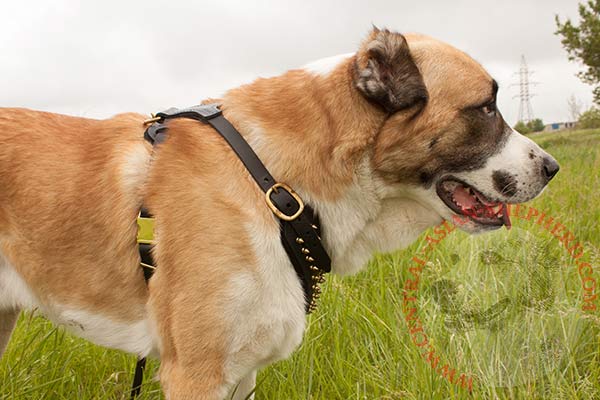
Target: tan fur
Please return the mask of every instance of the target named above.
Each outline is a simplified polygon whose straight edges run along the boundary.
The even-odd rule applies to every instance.
[[[125,155],[134,146],[142,145],[148,147],[140,136],[142,115],[125,114],[106,121],[98,121],[19,109],[3,109],[0,115],[0,130],[5,133],[0,137],[0,225],[0,250],[33,290],[42,303],[51,301],[101,311],[120,319],[136,318],[143,314],[147,293],[138,264],[138,255],[135,247],[136,227],[135,219],[142,201],[143,182],[135,189],[122,190],[119,180],[119,169]],[[126,302],[130,307],[121,307]]]
[[[0,109],[0,249],[43,305],[58,303],[97,312],[120,321],[139,320],[149,314],[156,325],[161,361],[161,380],[169,399],[222,399],[226,379],[227,339],[236,326],[222,316],[231,302],[225,283],[241,273],[253,274],[259,267],[246,226],[247,222],[276,231],[278,223],[265,205],[263,195],[226,143],[209,126],[190,120],[170,120],[167,140],[153,151],[143,138],[143,115],[125,114],[101,121],[18,109]],[[324,77],[296,69],[278,77],[259,80],[228,92],[221,101],[224,114],[253,146],[268,169],[279,180],[319,201],[337,202],[352,183],[357,169],[366,154],[374,153],[374,167],[385,177],[396,171],[409,171],[430,154],[425,149],[431,139],[447,128],[459,108],[479,102],[488,95],[491,79],[477,63],[449,46],[422,36],[408,35],[411,52],[429,92],[429,102],[417,119],[409,109],[390,116],[367,101],[354,87],[355,62],[364,64],[370,38],[357,53]],[[136,216],[143,202],[156,218],[158,243],[154,253],[158,268],[147,289],[139,265],[136,243]],[[452,131],[443,140],[456,140]]]

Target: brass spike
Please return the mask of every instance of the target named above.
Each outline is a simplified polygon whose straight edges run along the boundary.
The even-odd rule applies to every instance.
[[[310,256],[306,256],[305,258],[307,262],[313,262],[314,260],[314,258]]]
[[[301,237],[297,237],[296,239],[296,243],[299,244],[303,244],[304,242],[304,241]]]
[[[310,254],[310,250],[306,248],[302,248],[301,251],[303,254]]]
[[[320,270],[317,266],[313,265],[310,265],[309,267],[311,271],[312,271],[316,272]]]
[[[320,294],[322,293],[319,292],[317,292],[313,294],[313,298],[318,299],[320,298]]]
[[[312,224],[311,223],[311,227],[316,230],[319,228],[315,225],[313,224]]]
[[[320,283],[324,283],[326,279],[325,278],[323,275],[319,275],[318,277],[317,275],[317,282]]]

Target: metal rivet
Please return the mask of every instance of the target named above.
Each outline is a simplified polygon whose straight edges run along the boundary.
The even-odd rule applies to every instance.
[[[306,248],[302,248],[301,251],[303,254],[310,254],[310,250]]]
[[[311,271],[319,271],[319,268],[318,267],[314,265],[310,265],[309,267]]]
[[[302,238],[298,237],[296,239],[296,243],[301,244],[305,243],[304,242],[304,240]]]
[[[314,258],[310,256],[307,256],[305,257],[306,261],[311,262],[315,261],[314,260]]]
[[[315,225],[313,224],[312,224],[311,227],[316,230],[319,228]]]

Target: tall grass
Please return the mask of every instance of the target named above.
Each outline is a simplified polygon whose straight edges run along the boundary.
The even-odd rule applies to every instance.
[[[600,399],[600,320],[597,312],[582,311],[583,292],[576,262],[549,232],[531,221],[513,218],[514,228],[474,237],[455,231],[434,247],[422,272],[416,302],[417,315],[428,338],[426,348],[415,345],[403,306],[403,287],[411,275],[412,257],[426,245],[427,232],[412,246],[398,253],[377,256],[364,272],[349,278],[330,277],[324,287],[324,294],[318,311],[309,317],[309,326],[302,346],[291,358],[265,369],[258,376],[257,399],[474,399],[485,398],[520,399]],[[101,348],[67,334],[44,320],[29,313],[22,315],[5,357],[0,363],[0,398],[5,399],[119,399],[128,397],[135,358],[120,352]],[[560,161],[561,171],[542,196],[529,205],[546,212],[565,225],[585,247],[584,259],[596,268],[600,267],[600,130],[536,135],[534,139]],[[141,399],[162,399],[159,383],[146,378]],[[150,362],[147,377],[156,372],[158,362]],[[472,378],[472,389],[467,383],[467,376]]]

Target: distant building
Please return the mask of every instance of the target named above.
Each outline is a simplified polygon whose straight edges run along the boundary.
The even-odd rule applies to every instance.
[[[545,125],[544,132],[561,131],[559,130],[571,129],[575,128],[576,124],[576,122],[555,122],[557,123],[553,123]]]

